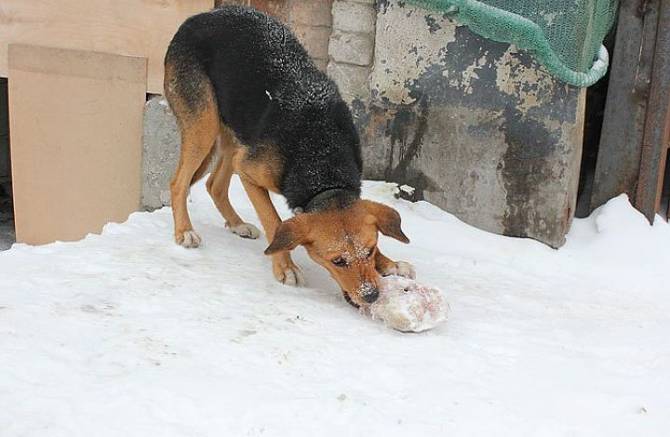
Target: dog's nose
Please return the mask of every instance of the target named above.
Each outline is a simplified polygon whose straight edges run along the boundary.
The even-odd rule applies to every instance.
[[[379,292],[377,288],[370,288],[363,292],[361,296],[365,302],[369,303],[373,303],[377,300],[379,296]]]

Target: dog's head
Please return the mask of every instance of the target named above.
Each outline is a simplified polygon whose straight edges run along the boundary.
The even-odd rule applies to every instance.
[[[278,252],[291,250],[300,245],[304,246],[312,259],[326,269],[337,282],[352,302],[358,305],[375,302],[379,294],[378,290],[380,275],[376,269],[377,241],[379,232],[405,243],[410,242],[401,229],[401,219],[399,213],[386,205],[366,200],[357,200],[345,209],[331,209],[319,212],[301,214],[281,223],[269,247],[265,250],[265,254],[270,255]]]

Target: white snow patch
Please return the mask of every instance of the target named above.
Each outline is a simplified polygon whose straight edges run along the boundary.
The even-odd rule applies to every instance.
[[[401,185],[400,187],[399,185],[399,190],[406,193],[410,195],[414,194],[415,190],[415,188],[408,185]]]
[[[263,240],[244,240],[229,233],[201,183],[193,188],[192,222],[204,241],[199,249],[185,249],[174,244],[170,209],[133,214],[126,223],[106,225],[102,236],[92,235],[80,242],[31,247],[19,244],[0,254],[0,436],[329,436],[352,435],[417,436],[431,435],[478,436],[667,436],[670,429],[670,304],[670,226],[660,220],[651,228],[623,197],[612,200],[589,218],[575,221],[566,246],[557,252],[531,240],[506,238],[477,230],[425,202],[413,204],[393,198],[394,184],[365,183],[365,196],[398,208],[411,246],[384,238],[380,245],[389,257],[413,262],[420,282],[443,289],[451,306],[450,320],[434,330],[415,335],[401,334],[365,317],[346,304],[337,285],[299,249],[294,258],[303,268],[312,289],[297,289],[276,284]],[[259,224],[236,178],[230,196],[244,219]],[[278,202],[282,215],[289,215],[282,201]]]

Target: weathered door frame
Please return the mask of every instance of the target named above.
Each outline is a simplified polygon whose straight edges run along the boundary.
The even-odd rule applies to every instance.
[[[658,212],[666,216],[667,211],[661,211],[661,198],[667,154],[670,144],[670,2],[663,0],[633,0],[622,2],[621,6],[612,68],[591,202],[591,208],[594,209],[620,193],[627,193],[636,208],[642,212],[651,223]]]
[[[635,205],[651,222],[656,213],[660,212],[661,200],[668,146],[670,142],[670,2],[662,1],[660,6],[657,29],[650,91],[644,128],[644,135],[642,144],[640,170],[635,201]]]

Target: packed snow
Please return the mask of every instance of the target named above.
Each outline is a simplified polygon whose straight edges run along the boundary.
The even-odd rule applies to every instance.
[[[0,436],[189,436],[608,436],[669,436],[670,428],[670,226],[660,219],[650,227],[624,196],[615,198],[587,219],[575,221],[566,245],[558,252],[532,240],[501,237],[475,229],[431,205],[394,200],[394,185],[366,182],[364,196],[393,205],[401,213],[410,246],[386,238],[380,243],[387,255],[414,263],[418,281],[442,289],[452,309],[447,323],[421,334],[402,334],[360,314],[345,302],[336,284],[299,249],[294,257],[304,270],[310,288],[291,288],[275,283],[262,240],[245,240],[227,231],[201,183],[194,187],[189,206],[195,226],[203,238],[202,248],[188,250],[173,244],[171,210],[133,214],[125,224],[107,224],[102,235],[91,235],[81,242],[31,247],[19,244],[0,254]],[[232,186],[232,198],[243,218],[259,225],[237,179]],[[284,216],[289,214],[280,198],[275,200]]]

